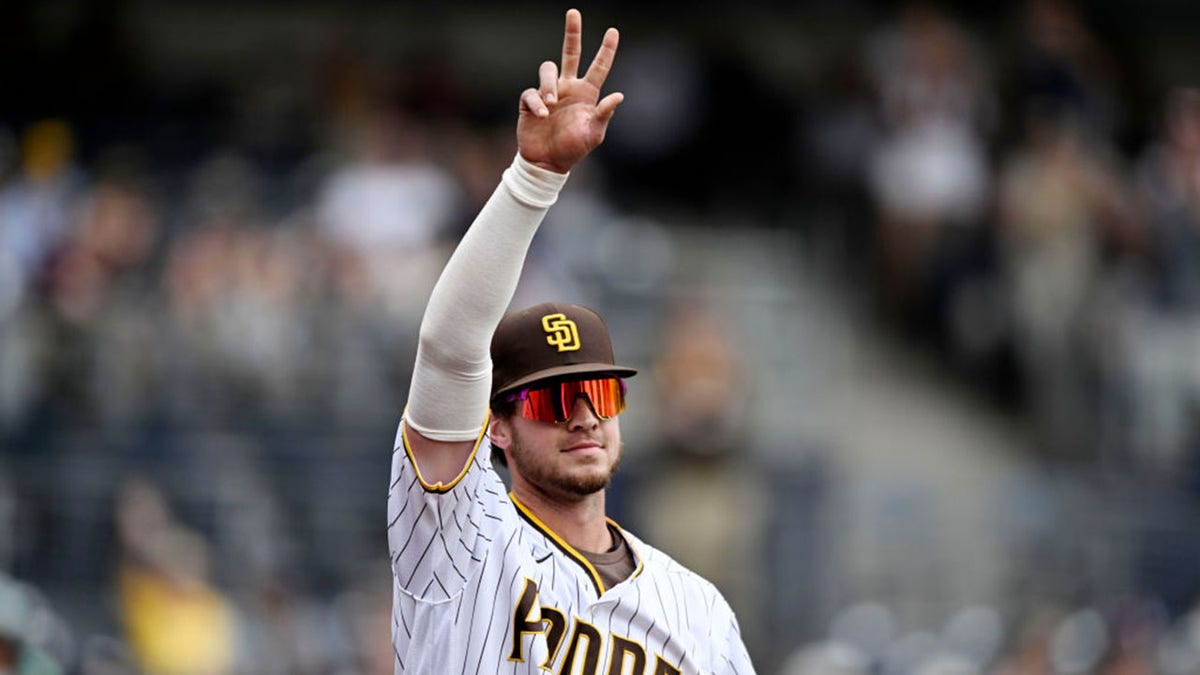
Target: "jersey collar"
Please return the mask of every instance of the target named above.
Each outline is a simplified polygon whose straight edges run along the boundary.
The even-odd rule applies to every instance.
[[[510,492],[509,497],[520,516],[536,530],[543,535],[567,556],[571,560],[583,569],[585,573],[592,582],[598,597],[602,596],[607,589],[595,567],[577,550],[541,521],[533,512],[520,501],[514,493]],[[621,532],[630,548],[636,564],[634,572],[630,575],[630,579],[637,577],[641,572],[644,566],[642,558],[631,537],[624,535],[624,531],[613,519],[605,519]]]

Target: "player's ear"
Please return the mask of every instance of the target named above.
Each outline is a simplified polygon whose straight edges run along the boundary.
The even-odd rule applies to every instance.
[[[494,413],[489,423],[488,435],[492,443],[498,447],[506,449],[510,447],[512,436],[512,427],[511,422],[508,418]]]

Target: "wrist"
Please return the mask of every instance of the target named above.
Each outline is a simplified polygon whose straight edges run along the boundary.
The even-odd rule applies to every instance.
[[[562,167],[550,162],[541,160],[530,160],[526,158],[519,152],[517,154],[518,159],[527,164],[544,170],[558,174],[569,174],[571,167]]]
[[[504,182],[515,197],[520,201],[530,206],[546,208],[555,202],[559,193],[569,176],[568,172],[561,171],[529,161],[518,153],[509,169],[504,172]]]

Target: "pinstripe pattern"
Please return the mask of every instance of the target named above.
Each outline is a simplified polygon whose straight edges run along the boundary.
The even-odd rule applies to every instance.
[[[549,630],[525,634],[521,639],[522,661],[509,661],[514,631],[514,611],[528,581],[536,584],[537,600],[531,617],[541,616],[540,607],[553,607],[566,618],[567,628],[549,664],[557,674],[563,665],[577,620],[597,627],[602,637],[598,659],[584,675],[607,675],[613,658],[621,658],[616,648],[645,650],[645,660],[626,654],[626,664],[644,663],[645,675],[653,675],[660,660],[683,674],[753,674],[734,616],[715,587],[627,532],[623,534],[640,559],[641,567],[631,578],[600,595],[590,575],[535,524],[520,516],[485,452],[474,452],[469,469],[458,484],[442,493],[424,489],[399,437],[393,457],[388,504],[388,532],[394,587],[392,634],[396,673],[444,674],[543,673],[540,667],[550,656]],[[574,660],[576,670],[587,661],[582,648]]]

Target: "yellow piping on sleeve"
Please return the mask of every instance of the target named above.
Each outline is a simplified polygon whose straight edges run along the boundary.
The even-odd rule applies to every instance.
[[[454,488],[465,476],[474,460],[480,446],[485,436],[490,417],[490,411],[485,416],[484,420],[471,452],[458,475],[449,483],[438,482],[433,484],[428,483],[422,476],[419,465],[411,449],[407,436],[408,427],[406,422],[402,421],[401,437],[405,452],[415,472],[419,483],[426,492],[444,493]],[[402,420],[406,419],[407,409],[405,415]]]

